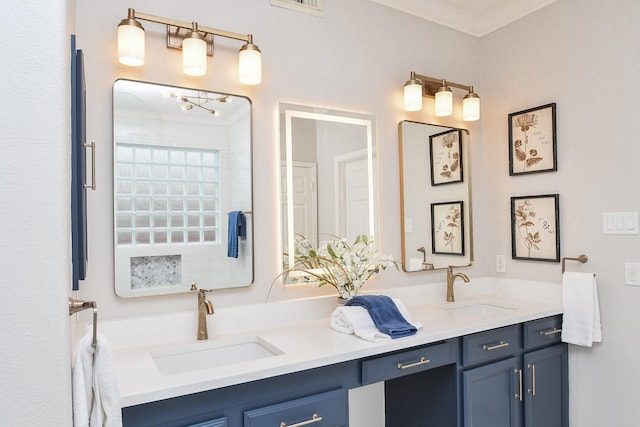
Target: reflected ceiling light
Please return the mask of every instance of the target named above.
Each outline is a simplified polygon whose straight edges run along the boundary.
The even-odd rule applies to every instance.
[[[409,80],[405,83],[404,90],[404,105],[406,111],[418,111],[422,109],[422,97],[431,97],[435,98],[435,110],[436,116],[448,116],[452,114],[453,106],[453,93],[452,88],[465,90],[468,92],[463,99],[463,119],[466,121],[472,121],[479,120],[480,114],[480,98],[474,91],[473,86],[469,86],[456,83],[442,79],[438,79],[411,72]]]
[[[219,115],[218,111],[207,104],[214,102],[227,103],[231,103],[231,98],[227,95],[222,95],[215,97],[210,96],[210,93],[198,91],[195,95],[185,95],[181,93],[170,93],[169,97],[176,100],[181,103],[181,107],[182,111],[189,111],[196,107],[204,110],[215,116]]]
[[[201,26],[195,22],[189,23],[167,18],[136,12],[133,8],[129,8],[127,17],[118,24],[118,59],[122,64],[132,66],[140,66],[144,64],[145,58],[145,31],[139,20],[153,22],[165,25],[167,32],[167,47],[182,49],[183,70],[186,74],[198,76],[206,74],[206,55],[213,56],[213,36],[218,36],[246,42],[239,51],[239,79],[241,83],[252,85],[261,83],[261,51],[253,42],[252,34],[245,35],[213,28]]]

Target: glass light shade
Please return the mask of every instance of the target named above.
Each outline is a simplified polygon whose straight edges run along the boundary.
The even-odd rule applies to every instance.
[[[255,85],[261,83],[261,52],[257,46],[251,43],[247,43],[239,50],[239,81],[244,84],[251,85]]]
[[[463,99],[463,121],[475,121],[479,120],[480,116],[480,99],[477,94],[473,93],[472,89]]]
[[[443,86],[436,92],[435,97],[435,110],[436,116],[448,116],[452,114],[453,96],[453,92],[447,86]]]
[[[416,80],[408,80],[404,87],[404,109],[407,111],[418,111],[422,109],[423,93],[422,85]]]
[[[199,33],[191,31],[185,38],[182,45],[182,54],[183,70],[185,74],[196,76],[201,76],[206,74],[207,68],[207,45],[205,39]]]
[[[145,33],[143,27],[136,21],[132,19],[125,19],[118,25],[118,59],[120,63],[130,66],[140,66],[144,64],[145,54]]]

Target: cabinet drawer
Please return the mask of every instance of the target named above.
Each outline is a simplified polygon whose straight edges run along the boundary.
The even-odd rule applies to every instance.
[[[528,322],[524,324],[524,348],[529,349],[557,343],[561,341],[562,316],[561,315],[544,318]]]
[[[491,330],[469,335],[463,337],[463,364],[468,365],[497,359],[515,354],[520,349],[520,325],[514,325]]]
[[[457,340],[451,340],[442,343],[405,351],[364,361],[362,363],[362,381],[363,385],[369,384],[419,372],[448,364],[455,363],[457,358]]]
[[[344,388],[284,402],[244,412],[244,427],[292,427],[306,425],[311,425],[315,427],[332,427],[348,425],[348,403],[347,392]]]

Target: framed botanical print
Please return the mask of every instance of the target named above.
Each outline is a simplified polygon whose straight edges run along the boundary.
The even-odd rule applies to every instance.
[[[556,122],[556,103],[549,104],[509,114],[508,124],[509,128],[509,172],[511,176],[531,173],[557,171]]]
[[[455,129],[429,136],[430,157],[431,183],[432,186],[459,182],[463,182],[461,130]]]
[[[464,227],[464,220],[463,201],[456,201],[452,202],[431,203],[431,220],[432,254],[464,255],[464,236],[465,232]]]
[[[511,224],[512,258],[517,259],[556,262],[560,262],[559,204],[559,194],[549,194],[547,195],[525,196],[511,197]]]

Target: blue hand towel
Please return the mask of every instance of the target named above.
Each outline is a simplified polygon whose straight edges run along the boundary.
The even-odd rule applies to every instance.
[[[417,328],[406,320],[390,297],[382,295],[368,295],[366,296],[357,296],[353,297],[346,302],[345,306],[361,306],[367,310],[374,323],[380,332],[388,334],[392,339],[413,335],[417,332]]]
[[[228,216],[228,249],[227,253],[228,257],[238,258],[239,247],[238,242],[239,237],[246,238],[246,219],[242,211],[231,211]]]

